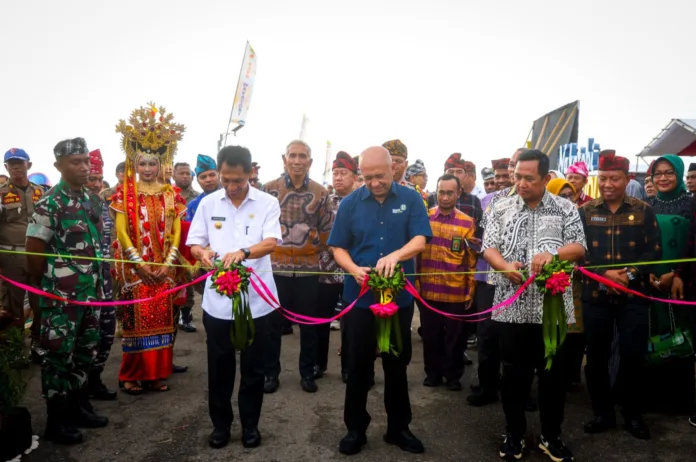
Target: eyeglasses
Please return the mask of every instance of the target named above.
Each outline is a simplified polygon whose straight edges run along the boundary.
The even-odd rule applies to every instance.
[[[572,201],[574,199],[574,195],[571,193],[567,193],[569,194],[561,194],[558,196]]]
[[[658,172],[654,172],[652,176],[654,177],[652,178],[659,178],[663,177],[668,178],[673,178],[677,175],[675,170],[668,170],[670,171]]]

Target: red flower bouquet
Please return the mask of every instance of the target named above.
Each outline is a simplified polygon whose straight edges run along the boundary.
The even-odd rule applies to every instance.
[[[253,342],[255,334],[255,328],[252,313],[249,304],[249,296],[248,291],[250,272],[246,267],[240,264],[234,264],[227,268],[223,268],[222,263],[217,263],[217,268],[215,272],[211,277],[211,285],[210,289],[214,290],[219,294],[232,300],[232,306],[233,320],[230,334],[233,345],[236,350],[240,351]]]
[[[566,261],[561,261],[556,258],[551,264],[546,265],[541,273],[536,276],[535,281],[539,289],[544,295],[542,324],[545,349],[545,358],[547,359],[546,370],[551,370],[554,357],[558,349],[563,343],[567,334],[568,324],[563,297],[565,290],[571,286],[571,277],[574,267],[573,263]]]

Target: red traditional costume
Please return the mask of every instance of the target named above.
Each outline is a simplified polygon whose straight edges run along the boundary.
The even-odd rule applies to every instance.
[[[181,220],[186,210],[186,202],[171,185],[162,182],[144,183],[136,181],[135,166],[140,156],[158,159],[161,174],[163,166],[170,163],[176,151],[177,143],[182,137],[184,126],[172,122],[173,114],[167,114],[164,108],[152,106],[134,111],[127,123],[121,119],[116,131],[122,134],[122,148],[127,154],[124,184],[118,187],[111,206],[114,211],[124,217],[128,239],[125,239],[117,218],[117,231],[119,239],[114,243],[114,259],[119,260],[129,260],[135,263],[115,263],[114,268],[115,277],[120,281],[122,300],[136,300],[149,298],[175,286],[178,271],[173,265],[183,260],[178,250],[181,234]],[[137,302],[123,307],[123,355],[119,378],[121,382],[158,381],[166,378],[172,373],[172,357],[174,326],[173,314],[173,294],[147,302]],[[169,265],[165,280],[159,283],[145,284],[136,268],[138,262]],[[159,270],[162,265],[151,265],[153,271]]]

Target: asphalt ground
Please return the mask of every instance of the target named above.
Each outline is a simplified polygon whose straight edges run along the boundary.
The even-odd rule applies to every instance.
[[[319,391],[313,395],[302,392],[298,372],[299,332],[283,337],[281,387],[275,394],[265,396],[260,425],[263,441],[258,449],[244,449],[241,444],[241,428],[236,420],[232,430],[232,442],[220,451],[209,448],[207,439],[212,429],[207,410],[207,370],[205,336],[201,323],[200,308],[196,307],[195,317],[199,330],[195,333],[179,333],[175,349],[175,363],[190,367],[189,373],[173,375],[168,381],[172,391],[165,393],[149,393],[135,397],[121,393],[114,402],[93,402],[96,410],[110,417],[110,425],[102,430],[84,430],[85,442],[79,446],[63,447],[41,440],[39,448],[22,460],[59,462],[64,461],[228,461],[247,460],[272,462],[277,461],[499,461],[498,452],[504,429],[503,413],[499,403],[480,408],[468,407],[465,397],[470,384],[476,383],[475,367],[467,368],[463,382],[465,391],[457,392],[423,387],[422,343],[413,328],[413,360],[409,368],[410,394],[414,418],[410,429],[424,442],[426,453],[419,455],[408,454],[381,441],[387,422],[383,404],[383,376],[378,359],[376,384],[369,396],[369,410],[372,416],[367,445],[358,456],[346,457],[338,452],[337,445],[346,432],[343,423],[344,386],[341,381],[339,358],[336,353],[340,343],[340,333],[332,332],[329,372],[318,381]],[[646,415],[654,437],[649,441],[638,441],[620,429],[601,435],[585,435],[581,427],[591,413],[587,393],[579,392],[568,396],[563,439],[579,461],[696,461],[696,428],[689,426],[685,416]],[[32,415],[34,431],[42,438],[46,415],[45,406],[40,390],[40,368],[32,365],[27,373],[30,379],[25,403]],[[117,388],[117,373],[121,359],[120,342],[117,338],[103,377],[109,388]],[[527,446],[533,448],[525,460],[548,460],[535,449],[540,427],[537,413],[528,413],[529,431]],[[476,364],[476,349],[468,352]],[[236,389],[233,408],[237,414]]]

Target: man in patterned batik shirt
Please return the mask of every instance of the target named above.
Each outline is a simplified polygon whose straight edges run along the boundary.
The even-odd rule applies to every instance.
[[[574,204],[550,194],[544,189],[549,180],[549,157],[537,150],[531,150],[520,155],[515,171],[516,195],[501,199],[492,206],[487,219],[482,252],[494,271],[501,271],[493,274],[496,288],[494,303],[499,303],[512,297],[524,281],[520,270],[527,269],[531,273],[538,273],[556,258],[573,262],[581,261],[585,257],[586,246],[585,235],[578,211]],[[549,371],[545,369],[545,352],[542,328],[543,294],[532,284],[519,298],[506,309],[494,312],[493,316],[500,339],[500,352],[503,371],[501,382],[501,395],[507,426],[507,434],[499,455],[506,460],[519,459],[523,456],[526,429],[525,404],[531,387],[535,369],[538,371],[540,416],[542,425],[539,448],[554,461],[572,461],[572,454],[560,439],[565,400],[562,371],[562,361],[555,361]],[[562,295],[569,323],[575,322],[571,287]],[[563,357],[561,347],[557,357]]]
[[[271,257],[280,304],[289,310],[302,315],[316,317],[320,267],[319,254],[325,249],[334,219],[328,192],[323,186],[309,178],[309,170],[312,163],[311,150],[308,144],[300,140],[294,140],[288,144],[283,160],[288,174],[264,184],[264,191],[279,199],[281,211],[282,245],[277,246]],[[308,393],[315,393],[318,388],[315,381],[317,358],[317,328],[311,325],[300,325],[300,350],[299,367],[301,388]],[[284,319],[280,313],[274,311],[266,360],[266,378],[264,388],[265,393],[274,393],[279,385],[281,342],[281,331]]]
[[[65,299],[86,302],[96,302],[104,299],[104,277],[102,264],[101,237],[103,225],[99,198],[86,190],[90,169],[89,153],[84,138],[61,141],[54,148],[55,164],[61,175],[61,181],[43,196],[37,205],[27,230],[26,250],[33,254],[28,256],[30,271],[35,282],[44,291]],[[99,428],[107,425],[109,419],[94,413],[88,399],[87,379],[100,339],[99,321],[100,311],[99,307],[76,305],[42,296],[40,303],[42,310],[41,347],[44,351],[41,377],[48,410],[45,438],[59,444],[74,444],[82,442],[82,433],[76,428]],[[72,255],[65,259],[59,255]]]

